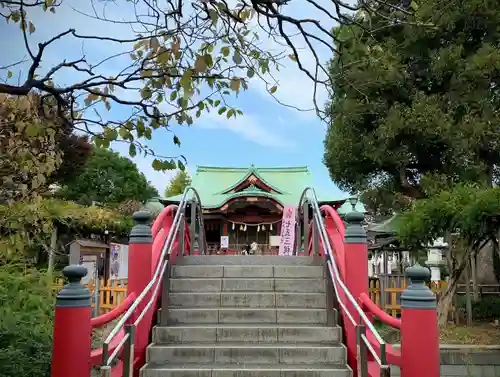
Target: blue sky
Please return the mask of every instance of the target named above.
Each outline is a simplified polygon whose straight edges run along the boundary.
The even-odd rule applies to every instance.
[[[243,111],[244,115],[229,120],[212,112],[195,121],[192,126],[176,126],[171,129],[181,140],[180,149],[172,144],[172,132],[156,130],[149,145],[160,155],[183,154],[188,160],[188,170],[193,173],[198,165],[231,166],[247,166],[251,164],[264,167],[309,165],[318,191],[335,196],[345,196],[329,178],[328,173],[322,162],[325,126],[312,111],[304,112],[278,104],[267,92],[263,83],[252,79],[249,89],[232,100],[232,104]],[[30,44],[36,51],[36,43],[46,39],[69,27],[74,27],[80,34],[95,34],[96,27],[102,28],[102,22],[97,23],[87,17],[77,14],[72,7],[82,10],[82,1],[66,0],[61,9],[54,14],[37,12],[29,15],[36,26],[36,31],[30,38]],[[290,61],[275,76],[280,84],[276,95],[282,102],[304,109],[312,109],[313,84]],[[97,57],[109,52],[106,44],[101,42],[75,46],[70,38],[57,43],[47,51],[41,69],[46,70],[61,60],[79,57],[84,50],[87,57]],[[25,57],[26,51],[18,25],[6,24],[1,20],[0,25],[0,51],[10,51],[0,56],[0,67]],[[157,172],[151,169],[151,158],[137,157],[134,161],[161,193],[167,184],[172,172]],[[74,72],[61,72],[56,82],[71,82],[76,79]],[[26,65],[14,68],[12,80],[22,80],[26,72]],[[121,33],[120,29],[110,27],[104,31],[100,30],[97,35]],[[123,9],[110,8],[107,14],[116,14],[118,19]],[[126,149],[122,143],[113,148],[124,154]],[[327,97],[323,89],[318,97],[321,104]],[[118,115],[126,109],[113,108],[113,116]],[[0,72],[0,81],[6,80],[7,71]],[[324,61],[330,57],[326,52],[319,50]],[[304,53],[304,59],[312,64],[312,59]],[[271,41],[264,41],[273,48]],[[299,12],[297,7],[290,12]],[[109,65],[108,70],[117,69]]]

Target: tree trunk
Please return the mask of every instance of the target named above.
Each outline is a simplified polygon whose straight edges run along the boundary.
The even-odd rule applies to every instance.
[[[469,263],[472,258],[469,258],[464,269],[465,277],[466,299],[466,323],[469,327],[472,323],[472,302],[471,298],[470,277],[470,263]]]
[[[477,273],[477,256],[481,251],[480,249],[477,253],[473,253],[470,258],[470,267],[472,283],[472,291],[474,303],[475,302],[479,301],[479,289]]]
[[[452,306],[453,300],[456,294],[457,285],[466,265],[467,259],[469,258],[470,252],[466,251],[454,267],[450,274],[447,284],[446,288],[442,294],[438,303],[437,312],[438,310],[438,325],[441,327],[445,327],[448,323],[448,318],[450,310]]]

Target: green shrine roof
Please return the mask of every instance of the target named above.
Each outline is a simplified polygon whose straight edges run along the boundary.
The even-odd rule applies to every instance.
[[[367,227],[367,231],[380,234],[395,234],[397,229],[398,229],[399,223],[401,219],[400,215],[396,214],[391,217],[380,223],[376,223],[372,224]]]
[[[199,193],[203,207],[207,209],[214,209],[220,207],[233,198],[248,196],[272,198],[282,205],[297,205],[304,189],[313,185],[312,175],[307,167],[259,168],[252,165],[249,167],[243,168],[198,166],[196,173],[192,178],[192,185]],[[349,198],[332,198],[318,193],[318,201],[323,202],[343,202]],[[339,209],[339,213],[345,213],[350,211],[352,206],[348,203],[344,203]],[[181,195],[165,198],[170,202],[179,202]],[[359,202],[357,210],[364,212],[364,206]],[[265,190],[258,186],[267,186]]]

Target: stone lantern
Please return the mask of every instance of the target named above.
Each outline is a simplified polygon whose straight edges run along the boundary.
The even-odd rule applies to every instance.
[[[431,273],[431,281],[436,282],[441,281],[441,266],[444,262],[443,257],[443,250],[448,247],[448,245],[442,237],[435,240],[433,244],[429,246],[427,257],[426,265],[428,265],[430,269]]]

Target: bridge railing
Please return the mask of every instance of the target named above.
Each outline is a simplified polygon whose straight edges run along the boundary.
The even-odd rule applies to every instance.
[[[197,244],[197,249],[206,249],[206,245],[200,199],[195,189],[187,187],[178,205],[172,205],[165,208],[156,219],[152,227],[149,225],[150,215],[146,211],[134,214],[135,225],[130,234],[129,249],[129,272],[127,297],[118,307],[103,315],[91,319],[90,306],[90,291],[79,282],[87,271],[83,266],[67,266],[63,272],[69,282],[57,296],[56,306],[51,377],[89,377],[92,367],[99,367],[101,377],[133,377],[145,361],[145,353],[155,316],[159,308],[159,298],[163,280],[168,280],[171,262],[176,258],[192,252]],[[110,323],[114,324],[99,350],[91,350],[91,342],[92,330]],[[186,225],[186,208],[191,207],[191,225],[189,230]]]
[[[406,272],[410,280],[410,285],[401,296],[403,309],[401,320],[390,316],[377,306],[368,296],[368,257],[366,233],[363,227],[364,215],[355,210],[357,199],[351,201],[353,210],[345,216],[346,226],[335,210],[328,206],[319,207],[315,192],[312,188],[307,188],[302,194],[298,208],[304,228],[304,247],[311,254],[319,254],[325,258],[334,295],[341,314],[348,353],[348,361],[356,376],[363,377],[390,376],[390,365],[401,367],[401,377],[439,377],[439,338],[437,329],[436,300],[435,295],[423,284],[430,272],[421,266],[410,267]],[[384,324],[401,330],[402,338],[400,349],[387,344],[377,331],[372,321],[374,317]]]

